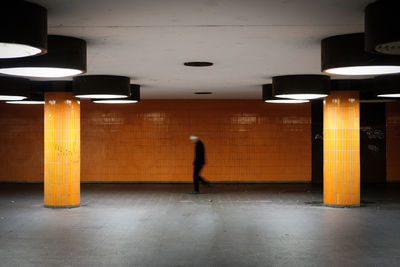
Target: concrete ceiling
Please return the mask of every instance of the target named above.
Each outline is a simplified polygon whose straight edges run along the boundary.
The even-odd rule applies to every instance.
[[[141,94],[143,99],[261,99],[261,84],[271,82],[271,76],[291,74],[320,74],[320,39],[333,35],[363,31],[364,7],[373,0],[197,0],[56,0],[30,0],[48,8],[49,33],[78,37],[86,40],[88,44],[88,74],[105,74],[129,76],[133,83],[142,84]],[[184,61],[214,61],[214,66],[206,68],[192,68],[183,66]],[[194,95],[194,91],[212,91],[213,95]]]

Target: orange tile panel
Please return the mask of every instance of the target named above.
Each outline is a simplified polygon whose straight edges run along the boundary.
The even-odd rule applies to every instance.
[[[75,206],[80,204],[80,193],[79,191],[80,181],[80,102],[73,98],[72,93],[54,92],[56,93],[46,93],[45,97],[44,122],[44,204],[48,206]]]
[[[0,102],[0,181],[43,181],[43,167],[44,163],[43,136],[44,129],[43,118],[43,105],[13,105]]]
[[[196,134],[200,136],[205,144],[207,163],[202,172],[205,177],[214,181],[311,181],[311,145],[310,104],[287,105],[268,104],[256,100],[146,100],[137,104],[129,105],[116,105],[94,104],[88,101],[81,101],[81,181],[191,181],[192,175],[193,146],[188,139],[189,135]],[[2,163],[2,180],[39,179],[43,172],[43,111],[29,112],[26,106],[17,109],[1,103],[0,124],[4,124],[6,129],[1,132],[6,138],[3,143],[14,141],[12,134],[18,127],[18,120],[23,119],[31,124],[30,128],[21,128],[21,133],[32,145],[27,147],[16,141],[1,152],[5,155],[15,148],[15,155],[9,164]],[[32,157],[31,161],[26,160],[34,153],[42,156]],[[22,169],[17,166],[26,162],[28,164]],[[48,169],[56,173],[55,165]]]
[[[333,91],[331,95],[324,100],[324,152],[324,164],[323,168],[324,182],[324,203],[331,205],[360,205],[360,163],[359,106],[359,99],[358,92],[354,91]]]
[[[203,171],[203,176],[213,181],[311,181],[311,153],[310,104],[292,105],[275,105],[253,100],[216,100],[204,101],[170,100],[166,101],[150,100],[133,105],[104,105],[94,104],[87,101],[82,102],[82,181],[191,181],[192,175],[193,146],[187,138],[192,134],[198,134],[205,144],[207,163]]]

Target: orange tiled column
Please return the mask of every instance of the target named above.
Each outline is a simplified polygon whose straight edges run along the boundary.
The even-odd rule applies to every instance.
[[[324,123],[323,128],[324,140],[323,144],[324,156],[323,174],[324,178],[324,204],[332,206],[358,206],[360,203],[360,137],[359,132],[360,128],[359,111],[359,93],[356,91],[333,91],[330,96],[325,99],[324,104]]]
[[[45,156],[44,181],[44,203],[45,207],[64,208],[75,207],[80,205],[80,105],[78,100],[74,99],[72,93],[66,92],[52,92],[45,94],[44,123],[44,152]]]

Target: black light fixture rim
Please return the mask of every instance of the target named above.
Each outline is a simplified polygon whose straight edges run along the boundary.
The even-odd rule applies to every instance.
[[[123,99],[133,100],[137,100],[135,101],[140,102],[140,96],[141,86],[138,84],[130,84],[130,92],[132,94],[128,97]]]
[[[0,76],[0,95],[9,96],[16,96],[29,97],[29,91],[30,89],[29,84],[29,80],[24,78],[14,77]]]
[[[43,102],[45,101],[45,97],[43,92],[30,92],[28,97],[25,99],[19,101],[25,102],[34,101],[43,101]],[[9,101],[12,102],[14,101]]]
[[[92,102],[99,101],[109,100],[128,101],[135,101],[140,102],[140,90],[141,86],[138,84],[130,84],[130,91],[131,95],[129,97],[118,99],[102,99],[94,98],[93,97]]]
[[[1,26],[12,24],[12,27],[4,27],[6,28],[2,33],[0,37],[0,43],[19,44],[30,46],[41,50],[42,51],[34,56],[42,55],[47,53],[47,9],[37,4],[26,1],[15,1],[11,0],[3,3],[2,10],[0,13],[0,21],[3,25]],[[17,17],[15,13],[19,14]]]
[[[59,35],[48,35],[48,53],[44,55],[22,58],[0,59],[0,73],[1,69],[18,68],[50,68],[73,69],[81,71],[81,74],[86,73],[87,69],[87,48],[86,41],[82,39],[74,37]]]
[[[375,87],[378,95],[399,94],[400,94],[400,74],[395,74],[391,75],[385,75],[379,76],[374,79],[375,83]]]
[[[275,100],[284,99],[282,98],[278,98],[273,96],[273,85],[271,84],[263,84],[262,87],[262,93],[263,101],[270,100]]]
[[[83,75],[81,76],[77,76],[73,78],[73,92],[75,96],[88,95],[98,95],[102,94],[115,95],[119,95],[127,97],[131,96],[130,78],[125,76],[111,75]],[[95,96],[92,98],[96,98]]]
[[[353,33],[331,36],[321,40],[321,71],[324,73],[329,73],[329,70],[338,68],[355,67],[382,66],[400,66],[400,56],[371,54],[364,51],[364,40],[365,34],[361,32],[357,33]]]
[[[298,94],[312,94],[329,95],[330,91],[330,76],[321,74],[300,74],[296,75],[288,75],[274,76],[272,79],[273,96],[281,95]]]
[[[400,9],[400,5],[399,1],[395,0],[378,0],[367,5],[365,9],[364,23],[365,27],[365,50],[371,53],[386,54],[393,54],[377,50],[378,46],[391,43],[397,43],[398,46],[400,45],[400,31],[398,28],[398,10]],[[394,55],[399,53],[393,53]],[[399,48],[396,49],[400,51]]]
[[[263,102],[269,103],[282,104],[295,104],[306,103],[310,101],[311,100],[305,99],[293,99],[289,98],[277,97],[273,96],[273,85],[271,84],[263,84],[262,87],[262,94]]]
[[[72,92],[72,81],[66,80],[53,80],[49,81],[30,81],[30,85],[32,93],[33,92],[37,92],[45,94],[45,93],[54,92]]]

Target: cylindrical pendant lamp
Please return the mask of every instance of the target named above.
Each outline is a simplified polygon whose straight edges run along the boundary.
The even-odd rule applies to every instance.
[[[29,80],[27,79],[22,78],[8,77],[0,76],[0,100],[4,101],[17,100],[21,100],[26,99],[29,95]]]
[[[282,76],[277,76],[273,77],[272,85],[273,89],[273,95],[279,98],[302,99],[300,100],[309,99],[316,99],[325,97],[329,95],[330,89],[330,77],[325,75],[286,75]]]
[[[88,75],[82,76],[74,77],[73,82],[73,92],[75,96],[79,98],[96,99],[105,99],[126,98],[130,96],[130,78],[125,76],[103,75]]]
[[[321,41],[321,66],[322,72],[329,74],[344,75],[377,75],[395,73],[400,73],[400,56],[391,56],[368,53],[364,51],[364,33],[355,33],[351,34],[339,35],[326,38]]]
[[[31,105],[36,104],[40,104],[44,105],[45,104],[44,97],[44,93],[42,92],[30,92],[29,97],[25,99],[17,101],[6,101],[6,103],[11,104],[27,104]]]
[[[44,54],[47,50],[47,10],[40,6],[29,2],[17,0],[5,0],[1,2],[0,15],[0,58],[16,58]]]
[[[48,35],[48,53],[41,56],[13,59],[4,59],[0,60],[0,73],[10,75],[30,77],[38,77],[49,78],[66,77],[81,74],[86,72],[87,66],[86,43],[84,40],[78,38],[56,35]]]
[[[273,91],[272,84],[264,84],[262,87],[262,91],[263,101],[267,103],[287,104],[289,104],[304,103],[309,102],[309,100],[292,99],[278,98],[273,96]]]
[[[95,103],[106,104],[127,104],[136,103],[140,101],[140,85],[135,84],[131,84],[130,87],[131,94],[129,97],[120,99],[93,99],[94,104]]]
[[[369,52],[376,52],[384,54],[400,55],[400,22],[399,18],[400,14],[400,1],[396,0],[380,0],[368,5],[365,10],[365,49]]]
[[[375,78],[375,87],[377,91],[377,96],[380,97],[400,98],[400,75],[386,75],[384,76],[380,76]]]

